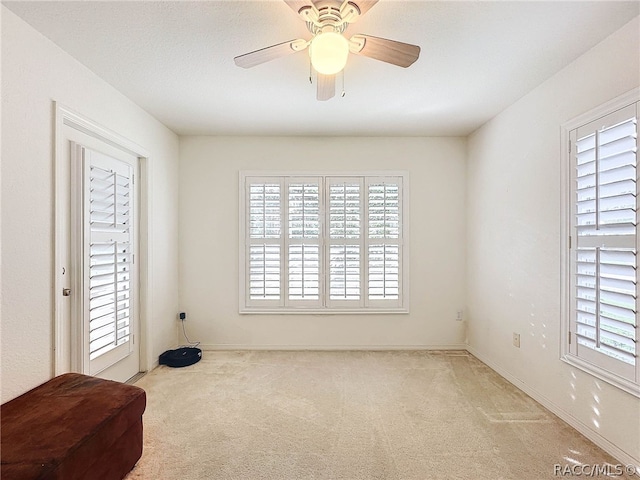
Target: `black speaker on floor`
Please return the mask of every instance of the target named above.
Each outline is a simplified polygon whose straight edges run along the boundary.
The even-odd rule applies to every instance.
[[[185,367],[194,364],[201,360],[202,354],[201,349],[192,347],[183,347],[173,350],[167,350],[159,356],[159,365],[165,365],[176,368]]]

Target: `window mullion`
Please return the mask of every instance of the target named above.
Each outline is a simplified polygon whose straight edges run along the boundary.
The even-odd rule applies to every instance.
[[[600,231],[600,173],[599,150],[600,152],[599,144],[599,140],[600,134],[598,129],[595,132],[595,161],[594,159],[595,165],[595,225],[596,231]]]
[[[360,190],[359,203],[360,219],[360,229],[358,242],[360,251],[360,306],[365,308],[368,304],[367,298],[368,272],[368,257],[366,243],[365,239],[368,234],[368,210],[364,210],[368,202],[365,201],[367,193],[367,184],[365,176],[359,179]]]
[[[595,334],[596,348],[601,348],[600,339],[600,327],[601,317],[600,310],[601,306],[600,304],[601,300],[600,281],[600,259],[601,257],[600,252],[600,247],[596,247],[595,254],[596,255],[595,260],[595,300],[596,304],[595,309]]]
[[[280,240],[281,256],[281,273],[280,277],[282,297],[281,300],[281,305],[284,306],[288,305],[289,291],[289,250],[290,246],[289,237],[289,210],[288,206],[289,188],[289,178],[280,178],[280,184],[282,193],[280,197],[281,225],[281,236]]]
[[[363,306],[366,308],[369,307],[369,250],[370,246],[369,235],[369,204],[368,200],[369,192],[369,186],[370,178],[366,177],[363,182],[363,189],[361,197],[361,207],[363,212],[362,233],[362,237],[363,251],[361,267],[362,289]]]
[[[318,252],[319,258],[319,276],[318,280],[320,301],[320,305],[323,309],[329,307],[327,298],[329,290],[327,287],[326,282],[329,277],[327,271],[329,267],[329,257],[326,251],[325,245],[329,243],[327,238],[328,234],[328,229],[324,226],[329,223],[326,218],[326,213],[329,209],[325,207],[329,197],[326,193],[326,177],[323,176],[318,178],[318,200],[319,210],[318,214],[319,224]]]

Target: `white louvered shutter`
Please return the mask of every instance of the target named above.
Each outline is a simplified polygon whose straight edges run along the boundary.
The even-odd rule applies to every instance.
[[[247,213],[248,223],[247,256],[248,260],[246,264],[247,271],[249,304],[282,305],[282,270],[281,266],[282,244],[282,196],[283,186],[281,181],[277,179],[258,179],[253,179],[246,185],[247,193]]]
[[[327,215],[328,231],[328,288],[329,294],[327,303],[331,306],[354,307],[364,306],[362,291],[364,274],[363,252],[364,248],[363,228],[364,220],[364,183],[362,177],[345,178],[335,177],[327,178],[326,193],[328,201]]]
[[[575,339],[570,346],[571,352],[584,360],[634,381],[637,352],[637,196],[638,192],[637,171],[637,123],[636,106],[634,105],[572,131],[575,165],[573,230],[576,243],[572,257],[572,282],[573,296],[571,333]]]
[[[134,167],[127,163],[84,147],[75,146],[81,150],[82,157],[84,234],[82,250],[84,254],[83,306],[85,323],[85,343],[88,347],[88,356],[91,375],[96,374],[127,356],[132,350],[132,324],[134,304],[134,230],[133,226],[135,212],[133,183]]]
[[[240,278],[240,290],[245,292],[240,298],[240,313],[296,312],[307,309],[311,312],[373,310],[405,313],[407,296],[403,294],[404,247],[403,204],[403,174],[384,176],[318,174],[312,176],[255,174],[241,174],[242,191],[241,204],[241,233],[246,239],[241,259],[244,274]]]
[[[401,275],[400,271],[402,252],[401,230],[402,220],[402,185],[401,178],[373,179],[367,179],[367,219],[368,223],[367,242],[368,276],[367,295],[369,304],[400,304]]]
[[[320,178],[298,178],[286,180],[287,196],[287,236],[286,240],[287,256],[287,305],[298,305],[304,307],[318,307],[321,303],[321,195]]]

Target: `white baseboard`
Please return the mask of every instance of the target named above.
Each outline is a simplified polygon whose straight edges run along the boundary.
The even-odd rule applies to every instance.
[[[634,465],[640,474],[640,459],[635,458],[615,445],[604,437],[567,411],[561,408],[545,396],[529,386],[521,380],[515,377],[501,367],[478,352],[472,347],[467,345],[465,349],[471,354],[504,378],[516,387],[521,390],[568,424],[587,438],[612,456],[624,465]]]
[[[345,351],[349,350],[362,351],[419,350],[467,350],[467,346],[463,344],[435,345],[302,345],[283,345],[279,344],[265,345],[239,344],[202,344],[198,347],[205,351],[226,350],[252,350],[297,351],[305,350],[310,351]]]

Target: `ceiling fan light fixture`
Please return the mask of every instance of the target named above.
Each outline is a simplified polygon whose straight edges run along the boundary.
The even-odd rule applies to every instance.
[[[349,52],[349,42],[345,37],[336,32],[323,32],[316,35],[311,42],[310,49],[311,64],[318,73],[325,75],[334,75],[343,70],[346,65]]]

